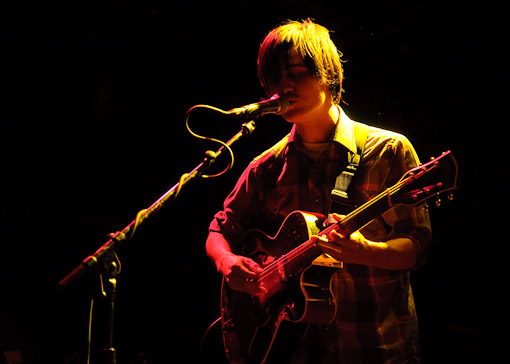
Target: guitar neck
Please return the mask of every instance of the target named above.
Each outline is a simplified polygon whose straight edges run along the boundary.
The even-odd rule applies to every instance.
[[[392,207],[391,196],[391,191],[387,190],[375,197],[346,216],[340,221],[327,227],[318,234],[321,235],[326,235],[335,230],[345,236],[349,236],[366,225]],[[322,249],[310,240],[308,240],[286,254],[281,258],[280,263],[285,264],[285,271],[297,272],[311,264],[318,256],[322,254]]]
[[[392,207],[391,196],[390,190],[387,190],[377,196],[347,215],[340,221],[325,229],[322,233],[328,233],[334,229],[344,236],[348,237],[349,236],[356,231],[359,230]]]
[[[318,234],[321,235],[326,235],[335,230],[346,237],[359,230],[395,205],[394,200],[398,200],[397,204],[414,205],[423,202],[434,195],[440,192],[450,190],[456,188],[457,172],[456,161],[451,157],[450,152],[442,153],[442,156],[426,164],[408,171],[401,180],[391,187],[383,191],[373,198],[347,215],[338,222],[329,226]],[[310,240],[308,240],[282,257],[285,265],[295,272],[304,268],[322,253],[322,250]],[[451,160],[451,168],[455,171],[453,179],[448,178],[448,174],[437,173],[437,166],[441,165],[437,160]],[[430,176],[430,171],[435,171],[440,177],[431,178],[427,179],[427,172]],[[445,177],[444,183],[440,180]]]

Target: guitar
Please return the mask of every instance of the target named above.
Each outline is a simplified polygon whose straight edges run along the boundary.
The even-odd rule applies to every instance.
[[[227,356],[230,364],[254,364],[265,363],[270,357],[273,362],[283,362],[287,352],[294,350],[298,338],[306,325],[293,325],[297,323],[331,324],[335,318],[337,306],[336,300],[330,289],[331,276],[342,267],[342,263],[326,258],[318,244],[309,238],[314,234],[327,234],[334,229],[345,236],[349,236],[366,225],[386,211],[398,205],[416,206],[439,194],[456,189],[458,172],[457,164],[450,151],[427,163],[410,170],[393,186],[382,192],[346,216],[342,220],[323,229],[324,216],[308,212],[296,211],[288,215],[275,236],[270,237],[259,230],[250,230],[245,239],[243,254],[253,259],[264,268],[259,279],[268,292],[262,295],[255,296],[231,290],[224,279],[222,286],[221,305],[222,333]]]

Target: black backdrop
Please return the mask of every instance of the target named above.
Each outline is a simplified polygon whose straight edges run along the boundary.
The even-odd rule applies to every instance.
[[[484,296],[482,271],[497,272],[480,256],[479,243],[486,238],[488,206],[480,192],[483,175],[493,157],[487,156],[486,120],[474,111],[484,100],[478,81],[485,70],[475,38],[479,8],[450,1],[263,1],[184,2],[112,1],[42,2],[2,5],[0,32],[3,64],[0,83],[2,168],[0,258],[0,349],[22,352],[25,363],[84,363],[86,355],[89,297],[100,288],[88,278],[63,295],[57,292],[57,282],[107,240],[106,234],[121,229],[134,219],[137,211],[148,206],[202,159],[204,151],[215,146],[193,139],[185,130],[183,116],[192,105],[203,103],[227,109],[259,100],[263,95],[256,76],[256,56],[261,39],[272,28],[287,19],[313,18],[328,28],[345,59],[344,108],[353,119],[404,133],[413,143],[423,161],[451,148],[461,168],[461,186],[455,200],[431,211],[435,236],[428,264],[413,275],[425,363],[478,363],[483,322],[497,315],[498,304]],[[235,166],[227,176],[195,182],[183,191],[178,200],[137,231],[136,237],[118,253],[123,264],[118,287],[115,340],[120,363],[192,363],[200,360],[200,339],[207,326],[219,316],[220,277],[205,256],[204,246],[208,223],[248,162],[287,133],[291,126],[277,116],[267,116],[258,122],[256,133],[235,147]],[[198,112],[192,121],[195,128],[226,140],[239,130],[240,124]],[[205,340],[203,358],[221,363],[221,344],[216,325]],[[102,328],[100,302],[95,302],[100,307],[93,325],[94,340],[93,353],[99,349]]]

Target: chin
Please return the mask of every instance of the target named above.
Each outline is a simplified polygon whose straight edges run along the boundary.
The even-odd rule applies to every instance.
[[[292,108],[282,115],[282,117],[286,120],[291,123],[296,123],[303,122],[310,119],[310,114],[309,110],[305,110],[297,108]]]
[[[282,114],[282,117],[287,121],[293,123],[300,119],[303,115],[303,111],[298,108],[294,107],[291,106],[286,112]]]
[[[288,122],[290,123],[294,123],[299,120],[297,117],[293,117],[292,115],[282,114],[281,116]]]

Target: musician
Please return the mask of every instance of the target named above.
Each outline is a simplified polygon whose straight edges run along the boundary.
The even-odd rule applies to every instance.
[[[268,95],[278,94],[288,98],[289,107],[281,116],[293,125],[291,133],[251,162],[224,203],[223,209],[214,216],[206,244],[207,253],[232,289],[256,295],[266,291],[256,279],[263,269],[256,262],[239,254],[243,232],[256,227],[273,236],[287,215],[295,210],[310,211],[327,215],[331,205],[331,192],[335,185],[335,179],[348,164],[348,151],[356,152],[356,138],[353,134],[353,122],[340,106],[343,75],[341,54],[331,40],[327,29],[308,19],[300,22],[290,21],[272,30],[262,42],[258,57],[258,73],[261,83]],[[391,209],[351,236],[343,236],[333,230],[326,238],[328,242],[323,244],[323,251],[345,265],[332,278],[332,289],[338,302],[336,318],[331,325],[311,325],[297,346],[291,363],[420,363],[417,318],[410,283],[410,272],[424,262],[431,235],[429,217],[424,207],[398,207]],[[352,198],[358,206],[396,183],[405,172],[419,165],[418,157],[412,145],[405,136],[370,126],[362,157],[353,181]],[[342,217],[334,215],[336,221]]]

